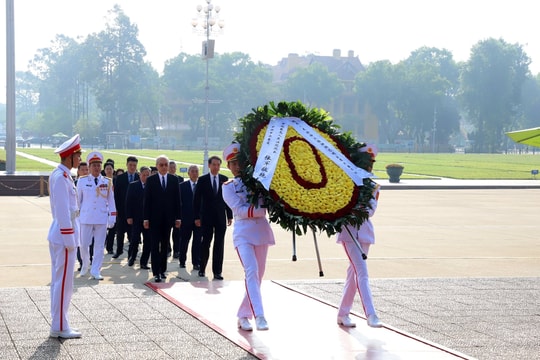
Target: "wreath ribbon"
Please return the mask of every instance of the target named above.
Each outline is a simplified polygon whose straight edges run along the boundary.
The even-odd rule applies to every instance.
[[[342,152],[337,149],[322,136],[310,126],[300,119],[295,117],[283,117],[285,118],[272,117],[269,122],[254,170],[253,177],[258,180],[263,185],[265,189],[269,190],[270,186],[279,158],[287,132],[289,126],[291,126],[310,144],[327,157],[345,172],[357,186],[363,186],[363,179],[373,177],[372,174],[354,165]]]

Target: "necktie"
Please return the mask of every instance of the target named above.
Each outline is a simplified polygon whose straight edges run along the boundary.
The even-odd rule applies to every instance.
[[[218,190],[217,185],[216,176],[214,176],[213,184],[213,188],[214,194],[217,194]]]
[[[165,189],[166,187],[165,182],[165,178],[166,177],[162,176],[162,188]]]
[[[94,178],[95,185],[99,184],[98,183],[98,178]]]
[[[196,184],[194,181],[192,184],[192,192],[194,193],[196,185]]]
[[[133,175],[132,174],[128,174],[128,179],[129,183],[133,182]]]

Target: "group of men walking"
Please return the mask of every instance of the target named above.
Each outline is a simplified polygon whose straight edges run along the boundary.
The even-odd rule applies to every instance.
[[[112,253],[111,230],[116,229],[116,250],[111,256],[116,259],[123,254],[126,233],[129,242],[128,255],[128,265],[133,266],[138,256],[139,244],[143,244],[140,259],[140,269],[151,269],[154,281],[159,282],[166,278],[168,258],[173,250],[181,268],[185,268],[189,243],[192,237],[191,256],[193,268],[203,278],[213,241],[212,269],[215,280],[223,280],[222,274],[225,230],[232,222],[232,212],[225,204],[221,195],[221,185],[228,180],[226,176],[219,174],[221,158],[212,156],[208,162],[211,173],[199,177],[199,169],[195,164],[188,168],[189,181],[185,181],[182,177],[169,173],[169,159],[163,154],[156,159],[157,172],[151,175],[151,167],[143,166],[137,171],[138,159],[131,156],[127,158],[126,171],[113,179],[102,174],[103,156],[98,151],[91,152],[87,157],[88,174],[73,180],[70,169],[80,167],[82,153],[80,138],[77,134],[56,149],[62,161],[49,178],[49,190],[53,221],[48,236],[52,262],[51,303],[51,336],[69,338],[80,337],[80,332],[70,327],[67,314],[73,287],[74,263],[79,249],[81,265],[80,276],[86,276],[89,272],[92,279],[102,280],[101,268],[105,252]],[[171,245],[171,229],[175,229]]]

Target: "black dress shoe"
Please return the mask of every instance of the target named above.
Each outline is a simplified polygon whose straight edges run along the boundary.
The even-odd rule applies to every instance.
[[[200,266],[198,265],[193,265],[193,270],[198,271],[200,270]]]
[[[107,254],[111,255],[115,253],[111,250],[109,250],[108,249]]]
[[[178,252],[174,252],[173,257],[173,258],[178,259],[180,255],[180,253]]]
[[[161,273],[160,275],[161,279],[166,279],[167,277],[165,273]]]
[[[198,274],[199,277],[205,277],[205,273],[203,271],[199,271]]]
[[[159,275],[154,277],[154,281],[157,283],[161,282],[161,279]]]
[[[185,264],[180,264],[179,267],[182,268],[186,268]]]
[[[214,275],[214,280],[224,280],[223,276],[221,274],[218,274]]]
[[[148,270],[151,268],[149,266],[145,265],[140,265],[141,270],[142,269]]]
[[[130,267],[134,265],[134,260],[133,259],[129,259],[128,263],[128,267],[129,265]]]
[[[111,257],[115,259],[119,257],[122,253],[116,253]]]

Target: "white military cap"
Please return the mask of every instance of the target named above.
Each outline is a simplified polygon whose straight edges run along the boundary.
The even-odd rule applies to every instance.
[[[89,165],[94,162],[98,162],[102,163],[103,161],[103,155],[99,152],[96,151],[89,153],[87,157],[87,161],[88,165]]]
[[[77,152],[81,152],[83,151],[80,145],[80,137],[78,133],[74,136],[66,141],[55,150],[55,153],[59,154],[60,158],[65,158]]]
[[[376,145],[372,144],[366,144],[366,146],[360,148],[359,151],[362,152],[366,152],[370,154],[373,161],[374,161],[378,153],[378,149],[377,149]]]
[[[240,144],[236,143],[232,143],[224,149],[223,154],[223,158],[228,162],[236,159],[237,156],[240,150]]]

